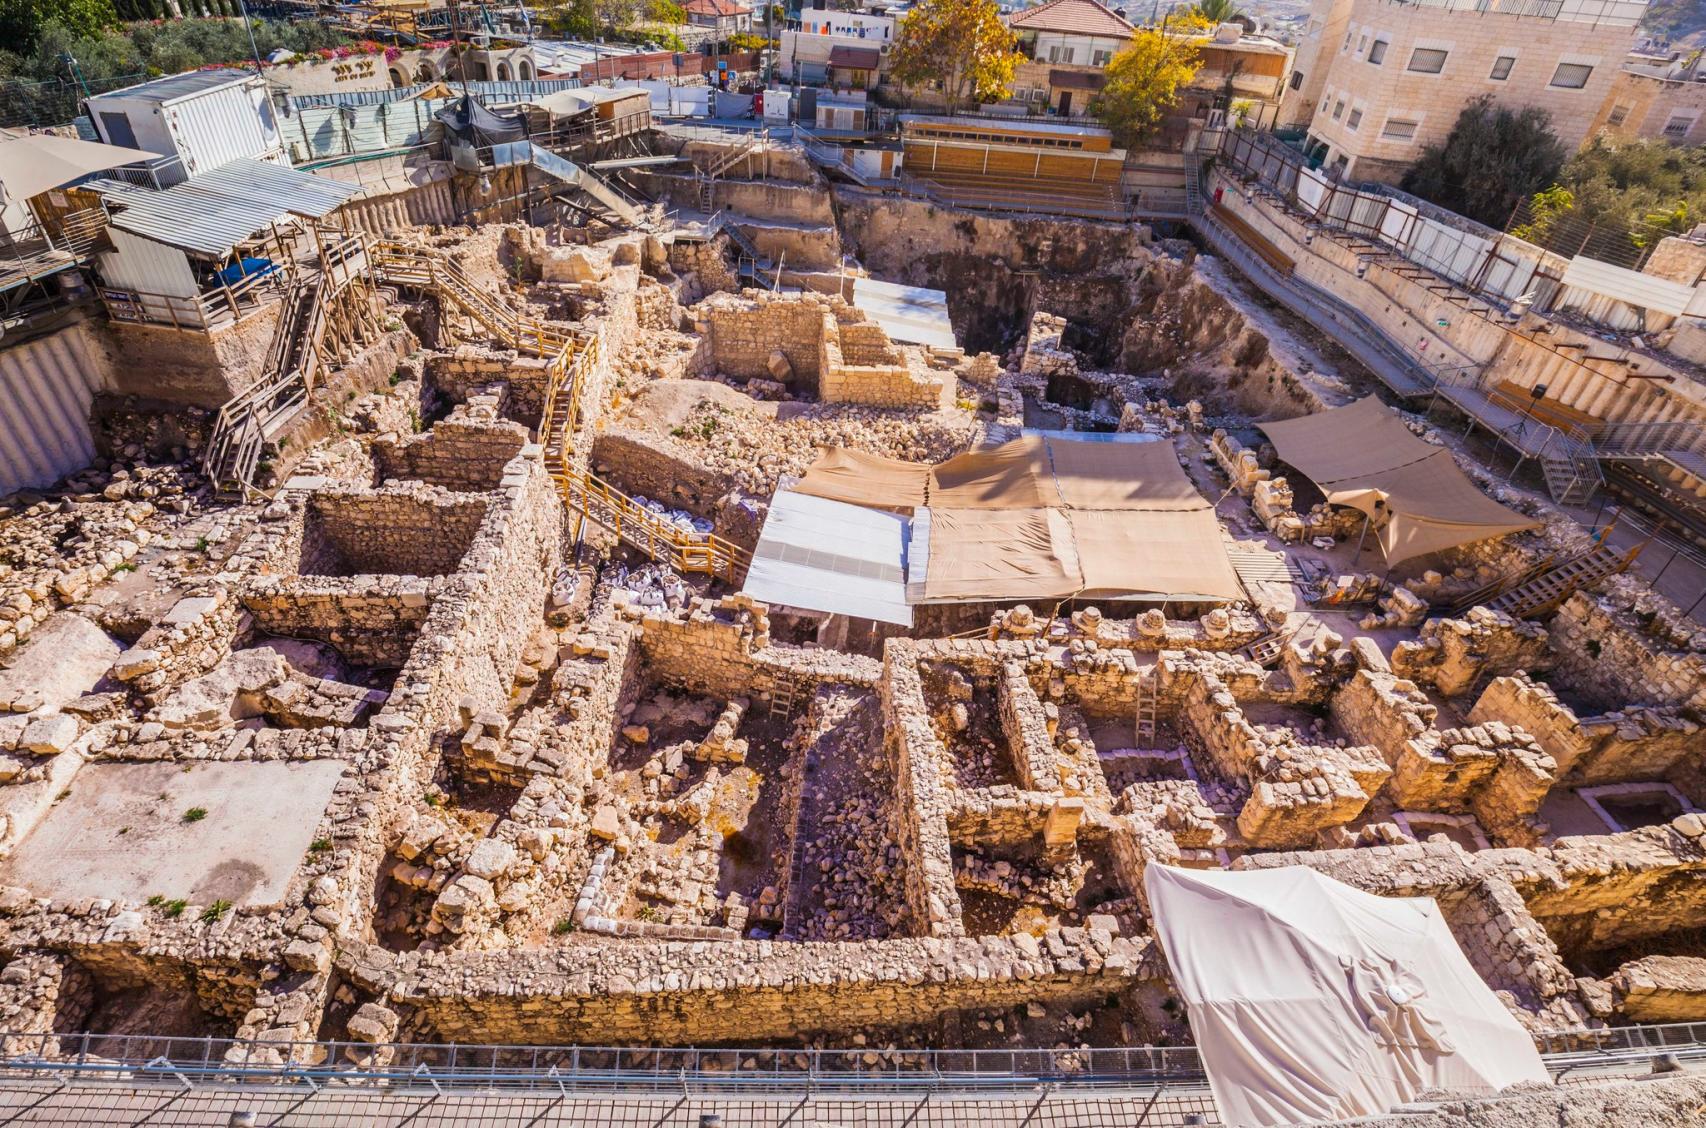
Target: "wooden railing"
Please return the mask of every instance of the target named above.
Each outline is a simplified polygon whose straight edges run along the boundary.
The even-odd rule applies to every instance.
[[[276,291],[281,293],[289,274],[278,270],[262,274],[251,274],[234,283],[219,282],[198,294],[186,296],[104,287],[100,291],[110,317],[115,320],[137,323],[168,324],[177,329],[206,329],[238,318],[262,308]]]

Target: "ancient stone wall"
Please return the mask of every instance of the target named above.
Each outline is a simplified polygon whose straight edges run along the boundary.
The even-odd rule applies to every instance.
[[[1697,709],[1706,708],[1706,633],[1690,620],[1648,596],[1618,588],[1617,596],[1601,598],[1580,591],[1565,602],[1551,622],[1552,651],[1559,676],[1591,702],[1611,709],[1630,702],[1658,705],[1682,705]]]
[[[394,574],[417,576],[445,576],[457,570],[488,510],[489,500],[419,483],[404,483],[378,491],[323,491],[315,495],[308,505],[300,567],[302,575],[339,576]]]

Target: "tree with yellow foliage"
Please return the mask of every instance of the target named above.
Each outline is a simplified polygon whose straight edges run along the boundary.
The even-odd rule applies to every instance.
[[[1180,89],[1191,82],[1202,65],[1197,48],[1191,40],[1154,28],[1140,28],[1106,66],[1106,83],[1092,107],[1097,117],[1113,131],[1117,144],[1133,147],[1148,137],[1177,102]]]
[[[1017,36],[1003,23],[995,0],[924,0],[901,18],[890,57],[890,76],[905,87],[939,84],[950,112],[964,104],[1004,100],[1022,55],[1016,49]]]

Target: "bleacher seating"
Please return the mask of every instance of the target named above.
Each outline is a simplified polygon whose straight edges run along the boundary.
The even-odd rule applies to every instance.
[[[1043,211],[1097,218],[1121,219],[1127,216],[1116,184],[939,170],[913,175],[945,202],[972,208]]]
[[[1606,420],[1548,398],[1534,399],[1530,389],[1507,380],[1502,381],[1490,390],[1489,399],[1496,405],[1554,427],[1577,438],[1592,438],[1605,426]]]

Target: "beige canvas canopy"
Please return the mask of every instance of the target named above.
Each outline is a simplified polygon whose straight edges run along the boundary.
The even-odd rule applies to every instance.
[[[825,450],[804,475],[795,492],[875,508],[904,509],[915,513],[907,570],[909,598],[914,602],[1055,598],[1081,594],[1102,598],[1137,597],[1236,600],[1244,597],[1211,505],[1191,485],[1170,442],[1082,441],[1028,435],[992,448],[966,452],[932,467],[841,449]]]
[[[25,200],[94,173],[154,158],[157,154],[137,149],[46,134],[7,137],[0,140],[0,205]]]
[[[926,488],[931,468],[928,464],[907,462],[845,448],[824,448],[792,492],[874,508],[905,510],[920,508],[925,505]]]
[[[1535,521],[1488,498],[1461,471],[1448,450],[1420,439],[1372,395],[1346,406],[1295,419],[1261,424],[1281,459],[1295,467],[1319,487],[1329,503],[1356,508],[1370,516],[1389,565],[1452,547],[1536,527]]]

